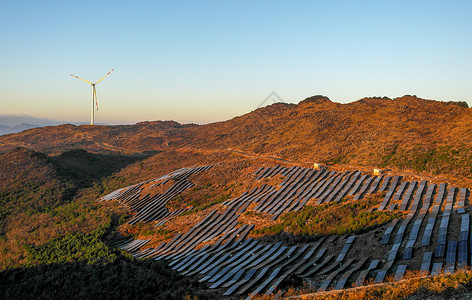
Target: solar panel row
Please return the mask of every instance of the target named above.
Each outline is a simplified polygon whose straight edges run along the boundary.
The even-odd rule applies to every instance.
[[[264,184],[223,203],[226,208],[223,212],[213,211],[186,233],[178,234],[170,241],[153,248],[139,250],[148,242],[141,240],[126,240],[116,245],[125,248],[136,257],[152,257],[156,259],[166,259],[174,270],[188,276],[200,274],[202,282],[208,282],[210,288],[227,288],[224,296],[239,295],[252,291],[251,296],[263,292],[270,295],[292,273],[304,277],[327,276],[320,282],[319,291],[327,290],[334,281],[336,290],[343,288],[353,273],[359,271],[369,258],[364,257],[356,262],[356,258],[345,259],[356,237],[352,236],[346,238],[344,245],[337,256],[326,254],[327,248],[317,251],[324,239],[313,245],[295,246],[285,246],[280,243],[263,245],[254,240],[245,239],[255,225],[238,226],[238,218],[252,203],[258,211],[270,213],[275,221],[283,212],[301,209],[309,200],[314,199],[320,204],[339,200],[348,195],[354,195],[355,201],[378,190],[388,191],[379,209],[392,208],[399,204],[401,210],[410,210],[406,218],[394,220],[386,230],[380,244],[388,244],[393,234],[395,239],[382,267],[375,276],[375,282],[382,282],[396,261],[398,255],[403,249],[403,259],[411,259],[424,220],[429,211],[437,186],[426,181],[401,182],[402,177],[371,177],[360,172],[341,172],[294,167],[287,168],[279,165],[271,168],[260,168],[253,174],[259,179],[280,175],[284,176],[282,183],[276,187]],[[448,229],[457,188],[447,188],[447,184],[440,184],[435,201],[423,234],[422,245],[429,245],[442,202],[447,192],[447,199],[440,223],[435,257],[442,258],[446,254],[445,261],[434,263],[432,273],[440,272],[444,262],[446,266],[446,272],[454,272],[456,261],[458,269],[467,265],[470,221],[469,214],[461,213],[461,228],[459,241],[448,240]],[[166,202],[166,196],[149,193],[150,184],[161,185],[174,179],[174,184],[167,191],[168,196],[178,194],[192,183],[187,180],[190,173],[202,171],[202,166],[178,170],[153,181],[149,181],[118,190],[102,198],[102,200],[116,200],[132,204],[135,209],[141,209],[140,219],[160,217],[166,215],[154,207]],[[359,284],[363,284],[367,275],[378,267],[380,260],[372,260],[369,266],[360,272],[355,281]],[[429,273],[433,252],[424,252],[421,270]],[[396,267],[394,279],[399,280],[403,277],[407,268],[407,264],[401,264]],[[465,206],[468,189],[459,189],[458,208]],[[161,218],[159,224],[179,214],[180,209],[168,213],[166,218]],[[333,236],[325,241],[333,243],[337,236]],[[417,211],[423,199],[421,211]],[[408,240],[404,243],[404,236],[408,236]]]

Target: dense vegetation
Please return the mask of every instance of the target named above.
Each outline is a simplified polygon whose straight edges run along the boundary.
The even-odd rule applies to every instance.
[[[472,149],[463,145],[455,147],[445,145],[436,147],[435,148],[423,147],[420,145],[415,145],[410,149],[404,149],[399,147],[395,147],[386,150],[382,158],[381,167],[395,166],[403,169],[408,168],[420,173],[426,171],[435,175],[456,173],[457,175],[466,176],[472,180]]]
[[[85,261],[90,264],[102,263],[103,264],[113,262],[117,257],[103,242],[102,240],[104,236],[110,229],[111,222],[110,222],[87,234],[81,233],[70,233],[63,237],[57,238],[45,244],[37,246],[28,246],[28,263],[36,265],[40,264],[63,263]]]
[[[31,214],[43,212],[56,207],[67,201],[74,194],[75,188],[74,183],[66,178],[60,176],[57,170],[44,154],[21,148],[17,148],[6,154],[0,156],[0,236],[5,234],[9,215],[20,213],[26,213]]]
[[[80,150],[72,150],[55,157],[49,157],[41,153],[22,148],[17,148],[0,156],[0,269],[15,267],[30,262],[27,249],[33,249],[44,246],[55,239],[79,237],[79,234],[88,234],[109,223],[112,205],[105,206],[96,204],[96,200],[103,190],[102,177],[138,159],[134,157],[96,155]]]
[[[111,249],[102,241],[111,229],[111,222],[110,222],[86,234],[80,233],[70,234],[55,239],[43,245],[27,247],[28,255],[28,262],[21,267],[0,272],[0,288],[7,299],[21,299],[30,298],[41,299],[88,298],[97,297],[101,299],[122,299],[131,298],[154,299],[183,299],[185,295],[201,294],[199,298],[204,299],[208,296],[199,292],[200,287],[197,282],[179,275],[168,268],[165,263],[151,260],[140,261],[133,259],[126,253]]]
[[[54,157],[22,148],[19,148],[0,156],[0,195],[3,213],[0,219],[4,235],[0,237],[0,298],[15,299],[36,298],[40,299],[89,298],[126,298],[179,299],[186,295],[198,295],[201,300],[212,294],[199,294],[199,284],[188,278],[183,278],[161,263],[153,261],[137,261],[126,254],[108,247],[103,241],[115,235],[114,229],[123,218],[123,211],[118,210],[115,203],[96,203],[99,197],[124,185],[134,183],[139,176],[147,176],[138,170],[147,167],[139,162],[143,157],[130,157],[92,154],[81,150],[73,150]],[[134,162],[136,167],[119,175],[114,172]],[[151,167],[147,174],[155,176]]]
[[[253,231],[257,235],[279,234],[283,232],[295,235],[310,235],[314,236],[327,235],[338,235],[356,233],[361,233],[382,225],[402,215],[398,212],[382,211],[367,212],[369,209],[378,203],[376,198],[371,198],[358,201],[345,201],[328,203],[315,206],[305,206],[302,210],[288,213],[281,216],[281,223],[263,228]]]
[[[195,281],[187,277],[182,277],[168,268],[165,263],[152,260],[146,260],[140,261],[131,259],[118,254],[116,259],[103,264],[91,264],[86,261],[82,261],[67,263],[42,264],[34,267],[14,269],[0,272],[0,298],[7,299],[144,299],[181,299],[186,295],[198,295],[199,299],[214,298],[199,291],[202,287]]]
[[[148,158],[144,155],[138,156],[114,155],[96,154],[90,153],[82,149],[75,149],[64,152],[57,156],[50,157],[50,160],[57,165],[61,175],[70,179],[81,188],[91,186],[96,182],[133,163]]]

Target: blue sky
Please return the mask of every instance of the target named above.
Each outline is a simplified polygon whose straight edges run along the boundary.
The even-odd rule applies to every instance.
[[[0,7],[0,114],[24,114],[65,121],[89,121],[91,89],[86,83],[69,76],[73,74],[94,82],[115,67],[114,72],[97,86],[99,110],[96,114],[96,122],[117,123],[133,123],[146,120],[174,120],[184,123],[192,122],[203,123],[224,120],[252,111],[274,90],[286,102],[297,103],[307,97],[322,94],[337,102],[347,103],[368,96],[398,97],[409,93],[426,99],[466,101],[472,106],[472,17],[472,1],[385,1],[73,1],[2,1]]]

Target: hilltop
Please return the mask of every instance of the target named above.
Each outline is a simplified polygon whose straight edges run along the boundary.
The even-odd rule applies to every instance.
[[[145,122],[132,125],[104,126],[84,126],[65,125],[32,129],[19,133],[0,137],[0,153],[19,146],[50,154],[59,154],[65,149],[81,148],[92,152],[111,153],[153,153],[184,148],[202,150],[235,150],[250,154],[276,157],[292,161],[329,163],[362,166],[395,167],[436,175],[443,175],[462,180],[469,180],[472,174],[472,111],[460,103],[452,103],[421,99],[414,96],[405,96],[393,99],[385,98],[366,98],[347,104],[334,103],[324,96],[316,96],[305,99],[296,105],[279,103],[264,107],[227,121],[203,125],[184,125],[170,121]]]

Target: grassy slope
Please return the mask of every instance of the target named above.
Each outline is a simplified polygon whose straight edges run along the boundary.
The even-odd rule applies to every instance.
[[[281,157],[285,159],[310,162],[329,162],[354,165],[396,167],[436,175],[441,174],[472,182],[472,110],[461,106],[437,101],[425,100],[410,96],[392,99],[367,98],[347,104],[339,104],[322,97],[308,98],[297,105],[275,104],[226,121],[205,125],[181,125],[174,122],[156,122],[117,126],[77,126],[67,125],[34,129],[17,134],[0,136],[0,152],[18,145],[25,145],[46,153],[57,153],[70,148],[79,147],[94,151],[113,151],[109,146],[138,152],[149,151],[166,151],[187,148],[194,148],[210,150],[232,148],[255,154]]]
[[[402,213],[389,211],[379,211],[369,212],[369,209],[379,204],[378,197],[371,197],[362,200],[352,201],[344,201],[328,203],[315,206],[306,205],[302,210],[288,213],[281,216],[281,222],[275,225],[261,228],[252,232],[256,235],[279,234],[283,232],[295,235],[304,235],[319,236],[330,235],[359,234],[376,228],[397,218],[402,217]]]
[[[35,246],[45,244],[53,239],[67,234],[79,232],[88,233],[110,221],[111,211],[105,206],[99,206],[94,203],[101,189],[93,185],[103,176],[136,160],[135,158],[93,155],[80,151],[65,152],[62,156],[50,158],[43,154],[22,148],[18,148],[0,156],[0,199],[1,203],[0,230],[0,265],[2,269],[25,263],[28,259],[27,246],[31,244]]]

